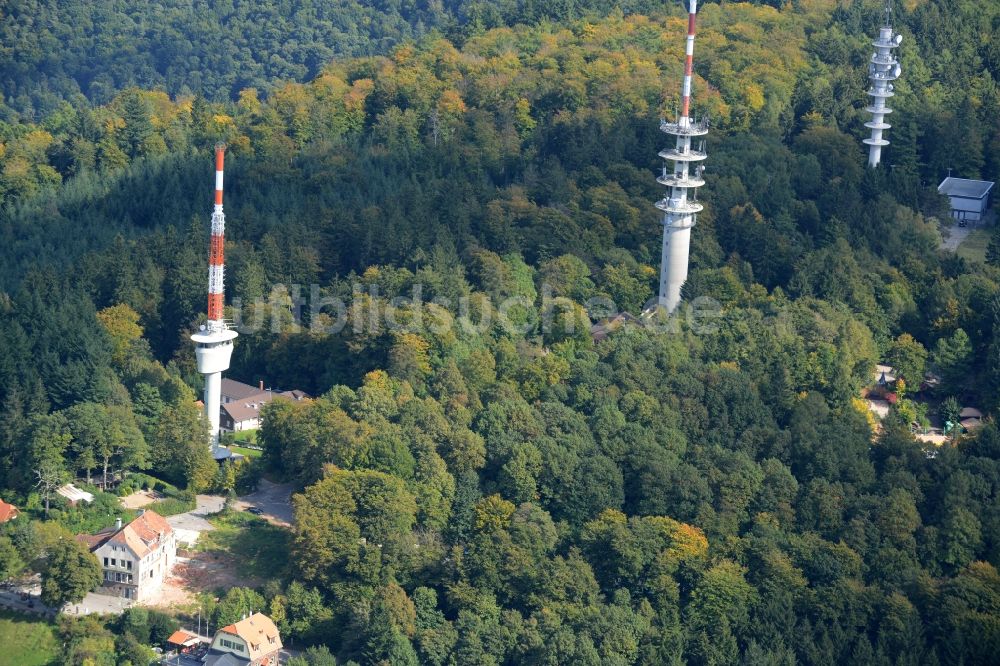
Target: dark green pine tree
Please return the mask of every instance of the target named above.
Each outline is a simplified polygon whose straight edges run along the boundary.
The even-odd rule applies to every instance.
[[[892,143],[887,154],[888,160],[886,164],[890,173],[889,183],[891,191],[897,201],[904,205],[914,208],[919,206],[920,163],[919,156],[919,145],[921,137],[920,124],[916,118],[910,116],[894,125],[891,139]]]
[[[963,139],[957,144],[960,148],[958,155],[959,159],[955,167],[959,171],[955,174],[968,178],[979,178],[984,165],[984,130],[969,96],[966,96],[956,113],[957,124],[961,129]]]
[[[992,233],[991,238],[986,251],[986,262],[991,265],[996,266],[1000,266],[1000,224],[996,224]]]
[[[124,121],[124,126],[119,133],[119,143],[121,148],[133,159],[141,155],[146,141],[153,131],[149,108],[137,89],[131,89],[124,94],[122,100],[122,117]]]

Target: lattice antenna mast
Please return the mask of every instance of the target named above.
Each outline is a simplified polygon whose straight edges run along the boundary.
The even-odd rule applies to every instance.
[[[655,204],[662,214],[663,233],[658,305],[671,314],[680,303],[681,289],[687,278],[688,272],[691,228],[696,225],[696,216],[704,207],[696,201],[696,190],[705,184],[702,178],[703,166],[692,170],[692,165],[708,158],[702,144],[697,151],[692,149],[692,138],[707,135],[708,123],[706,119],[696,121],[691,118],[691,100],[694,44],[696,31],[697,0],[688,2],[688,29],[686,41],[684,77],[682,87],[682,107],[680,115],[675,122],[661,121],[661,131],[676,138],[674,147],[660,151],[659,156],[665,160],[662,175],[656,181],[669,189],[666,197]]]
[[[885,122],[886,117],[893,110],[886,106],[886,100],[894,96],[894,86],[892,82],[900,77],[901,69],[898,61],[894,55],[894,49],[898,48],[902,40],[902,36],[894,31],[891,25],[892,13],[892,0],[886,0],[884,8],[885,20],[878,37],[872,44],[876,49],[871,57],[869,67],[869,78],[872,84],[867,93],[872,99],[872,103],[865,110],[872,115],[872,119],[864,125],[871,130],[870,137],[862,141],[869,146],[868,165],[873,168],[880,163],[882,147],[889,145],[889,141],[883,138],[883,133],[892,126]]]
[[[236,331],[229,328],[224,319],[224,240],[225,220],[223,205],[224,146],[220,144],[215,148],[215,197],[211,225],[209,256],[207,322],[192,338],[196,346],[196,356],[198,371],[205,376],[204,400],[206,420],[208,424],[213,455],[217,459],[230,457],[229,450],[219,446],[222,372],[229,368]]]

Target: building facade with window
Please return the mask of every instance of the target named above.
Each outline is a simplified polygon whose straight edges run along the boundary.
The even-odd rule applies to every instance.
[[[123,527],[120,520],[112,527],[93,535],[83,535],[77,538],[87,544],[102,566],[103,584],[95,591],[99,593],[141,602],[155,598],[176,560],[176,537],[171,527],[163,517],[151,511],[145,511]]]
[[[204,660],[206,666],[223,666],[223,664],[237,666],[273,666],[277,664],[282,644],[278,630],[270,618],[260,613],[255,613],[237,622],[223,627],[216,632],[209,651]]]

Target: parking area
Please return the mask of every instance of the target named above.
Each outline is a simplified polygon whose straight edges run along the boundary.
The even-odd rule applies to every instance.
[[[255,507],[261,510],[260,515],[271,523],[285,527],[291,526],[293,519],[293,513],[291,503],[292,485],[275,483],[265,479],[261,479],[255,492],[240,498],[234,503],[234,507],[240,510],[245,510],[250,507]]]
[[[974,228],[973,226],[959,226],[957,222],[953,222],[946,230],[946,237],[942,238],[941,249],[947,250],[953,252],[957,251],[958,247],[965,241]]]
[[[167,521],[175,531],[179,547],[191,548],[195,545],[201,532],[208,531],[214,529],[207,517],[223,510],[225,500],[222,496],[198,495],[196,499],[196,508],[191,511],[168,517]]]
[[[121,614],[135,602],[124,598],[90,592],[85,596],[83,600],[76,604],[69,604],[62,610],[66,615],[110,614]]]
[[[21,584],[7,583],[0,590],[0,606],[20,613],[51,617],[55,615],[55,611],[42,603],[40,599],[40,591],[39,576],[35,575]]]

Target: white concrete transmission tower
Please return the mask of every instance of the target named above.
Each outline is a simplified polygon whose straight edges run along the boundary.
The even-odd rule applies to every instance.
[[[872,115],[872,119],[864,125],[871,130],[870,137],[862,141],[869,146],[868,165],[873,168],[880,163],[882,147],[889,145],[889,141],[883,138],[883,133],[892,126],[885,122],[886,116],[893,111],[886,104],[886,100],[894,96],[894,86],[892,82],[901,76],[901,68],[894,54],[894,49],[898,48],[902,40],[902,36],[894,31],[891,25],[892,11],[892,0],[885,0],[885,18],[877,39],[872,43],[875,49],[869,64],[869,78],[872,83],[867,93],[873,100],[865,110]]]

